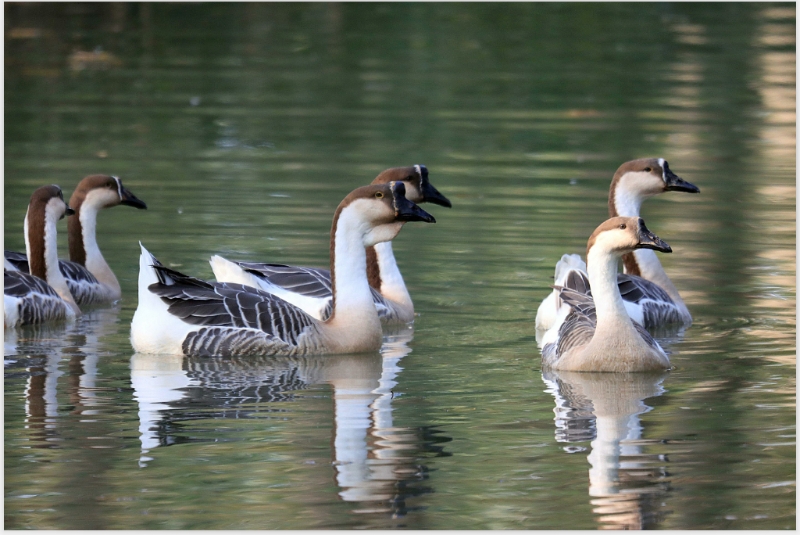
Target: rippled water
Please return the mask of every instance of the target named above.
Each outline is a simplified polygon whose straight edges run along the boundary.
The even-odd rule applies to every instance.
[[[362,528],[465,529],[630,528],[793,528],[795,524],[796,319],[795,10],[792,4],[67,4],[6,4],[4,246],[23,250],[22,223],[29,194],[39,185],[58,182],[68,196],[82,176],[98,172],[117,174],[148,206],[147,212],[120,207],[100,214],[97,240],[124,288],[120,305],[90,312],[73,325],[29,328],[5,334],[5,527],[87,529]],[[419,315],[412,329],[389,330],[381,354],[299,358],[192,359],[134,354],[127,337],[136,302],[138,240],[169,265],[196,276],[211,277],[208,256],[325,266],[331,216],[340,199],[386,167],[426,163],[435,186],[453,201],[453,209],[431,206],[437,225],[408,224],[393,245]],[[588,235],[606,216],[607,187],[619,163],[641,156],[664,156],[677,174],[701,187],[701,195],[667,194],[644,204],[646,224],[675,249],[661,258],[696,320],[684,333],[658,333],[676,368],[663,375],[542,373],[532,320],[563,252],[582,253]],[[65,224],[60,247],[66,257]]]

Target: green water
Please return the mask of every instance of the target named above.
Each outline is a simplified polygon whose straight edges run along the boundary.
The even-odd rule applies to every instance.
[[[100,172],[118,175],[149,209],[113,208],[98,217],[98,242],[123,287],[121,304],[85,315],[74,325],[5,332],[5,528],[9,529],[198,529],[273,528],[550,529],[554,528],[775,529],[795,528],[796,316],[795,4],[409,4],[5,4],[5,116],[4,247],[23,251],[22,222],[30,193],[41,184],[60,183],[68,197],[82,176]],[[127,336],[137,302],[138,240],[165,263],[195,276],[210,278],[209,256],[325,266],[332,213],[343,196],[389,166],[427,164],[432,183],[453,202],[453,209],[427,205],[437,224],[408,224],[393,246],[418,314],[413,329],[388,332],[381,354],[285,359],[190,359],[134,355]],[[555,263],[563,253],[582,253],[588,236],[605,217],[608,184],[619,163],[644,156],[665,157],[677,174],[702,188],[700,195],[667,194],[646,202],[642,214],[649,228],[670,243],[675,253],[660,257],[695,317],[691,329],[659,336],[675,368],[665,375],[543,375],[534,330],[535,309],[550,290]],[[66,224],[60,223],[60,249],[66,258]]]

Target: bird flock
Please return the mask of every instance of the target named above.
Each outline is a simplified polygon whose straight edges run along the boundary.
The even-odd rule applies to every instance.
[[[392,250],[391,242],[407,222],[435,223],[434,217],[418,205],[426,202],[450,208],[452,203],[432,185],[425,165],[387,168],[368,185],[353,190],[338,204],[331,223],[329,269],[235,260],[216,255],[209,259],[215,281],[201,280],[165,266],[140,242],[138,302],[131,324],[131,346],[139,353],[194,356],[300,355],[353,353],[381,349],[384,325],[411,323],[415,317],[414,306]],[[544,369],[592,372],[634,372],[670,369],[670,359],[648,331],[666,325],[689,326],[693,318],[655,253],[670,253],[671,247],[648,229],[640,215],[641,204],[650,197],[670,191],[697,193],[700,189],[673,173],[663,158],[648,158],[626,162],[614,173],[609,192],[609,216],[588,238],[585,258],[567,253],[556,263],[553,291],[541,301],[534,321]],[[95,236],[98,210],[119,205],[147,208],[116,176],[90,175],[80,181],[67,204],[60,186],[44,185],[33,192],[24,221],[25,253],[4,250],[4,324],[6,331],[23,325],[76,320],[83,308],[113,303],[122,297],[119,282],[101,252]],[[69,260],[59,260],[57,252],[57,221],[68,216]]]

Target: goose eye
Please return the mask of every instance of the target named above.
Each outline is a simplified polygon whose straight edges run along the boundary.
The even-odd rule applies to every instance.
[[[622,229],[626,229],[626,223],[625,225],[624,223],[620,225],[619,228]]]
[[[652,168],[651,167],[647,167],[643,170],[646,172],[651,172],[652,170]]]
[[[383,196],[384,196],[382,192],[376,192],[375,194],[375,198],[383,198]]]

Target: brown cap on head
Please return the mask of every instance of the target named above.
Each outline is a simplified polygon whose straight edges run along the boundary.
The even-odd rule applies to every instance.
[[[668,191],[678,191],[692,193],[696,193],[700,191],[698,187],[682,179],[671,171],[666,160],[662,158],[643,158],[625,162],[617,169],[610,185],[608,203],[610,216],[614,217],[617,213],[615,204],[616,192],[622,178],[629,173],[640,173],[652,175],[652,180],[640,180],[634,184],[626,187],[633,187],[646,196],[650,196]]]
[[[141,209],[147,209],[146,203],[135,196],[132,192],[123,186],[120,178],[114,176],[101,174],[96,174],[87,176],[79,182],[70,199],[70,205],[75,209],[79,211],[88,194],[93,190],[104,189],[116,192],[116,197],[106,207],[116,206],[118,204],[126,205]]]
[[[418,164],[413,166],[389,168],[383,171],[373,180],[371,184],[381,184],[393,181],[401,181],[407,184],[407,193],[406,197],[411,201],[419,203],[427,202],[436,204],[447,207],[452,207],[451,202],[443,195],[430,183],[428,170],[425,165]]]
[[[614,251],[621,252],[631,251],[635,249],[646,248],[668,253],[672,251],[669,245],[649,230],[646,226],[643,219],[639,217],[614,217],[605,221],[597,227],[590,237],[587,244],[587,260],[591,249],[602,234],[606,232],[617,232]]]

